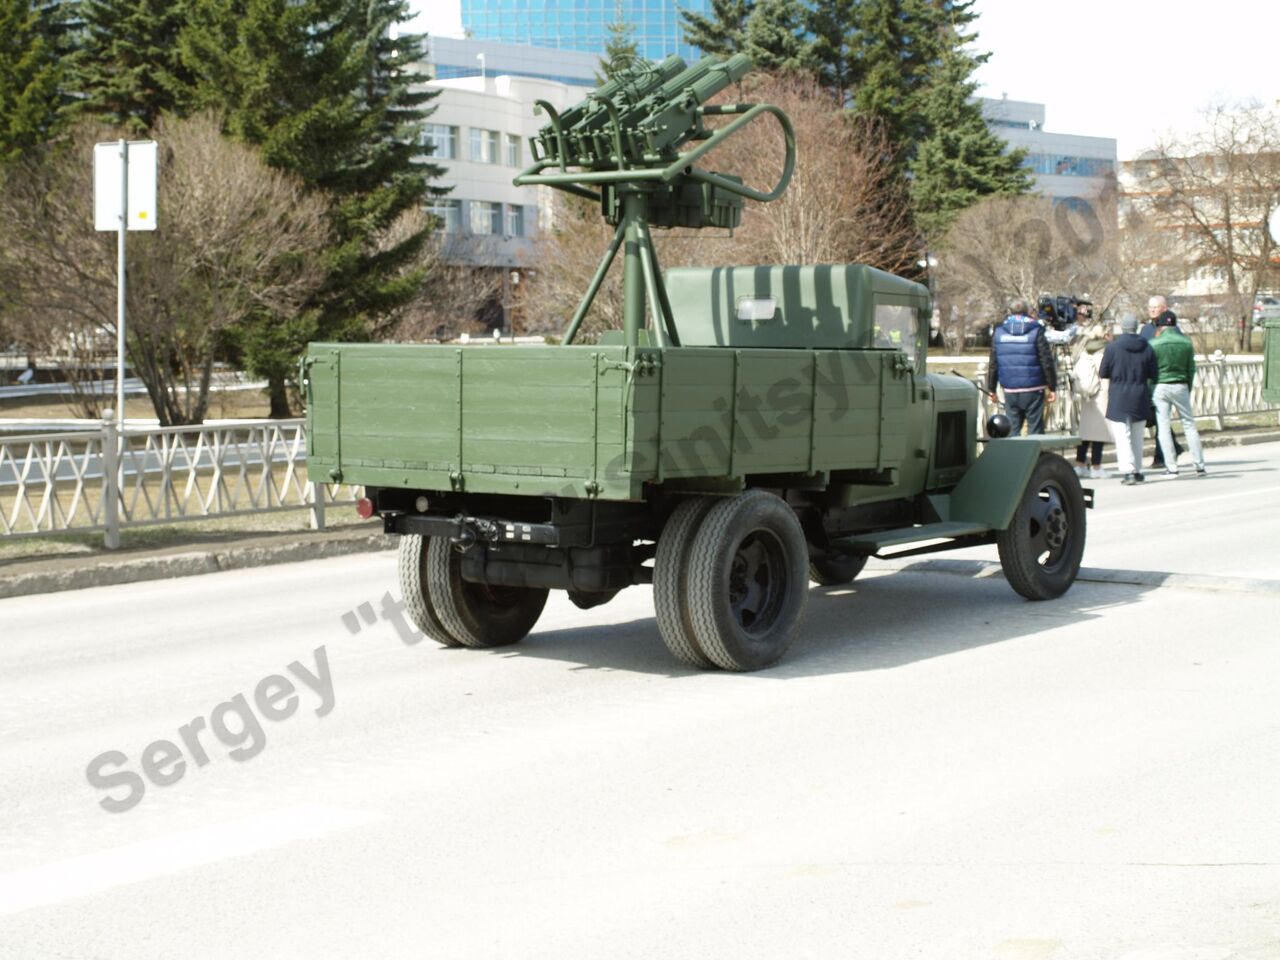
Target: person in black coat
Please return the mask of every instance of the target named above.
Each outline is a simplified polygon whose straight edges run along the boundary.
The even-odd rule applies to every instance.
[[[1149,342],[1137,334],[1138,322],[1135,316],[1128,314],[1121,319],[1121,334],[1106,347],[1099,371],[1099,376],[1110,381],[1106,414],[1116,443],[1119,468],[1125,484],[1141,483],[1145,478],[1141,471],[1143,434],[1148,410],[1152,401],[1149,381],[1154,382],[1158,376],[1157,358]]]

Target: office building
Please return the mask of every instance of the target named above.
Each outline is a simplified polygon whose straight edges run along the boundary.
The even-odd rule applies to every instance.
[[[609,38],[609,25],[618,21],[633,26],[633,37],[639,56],[658,61],[674,53],[690,61],[699,57],[699,52],[684,40],[680,9],[702,14],[710,11],[710,0],[461,0],[461,16],[463,31],[469,38],[593,53],[598,56],[604,51]]]
[[[983,114],[989,127],[1012,147],[1026,149],[1026,164],[1035,177],[1035,190],[1056,201],[1072,198],[1091,200],[1114,191],[1117,168],[1117,143],[1115,139],[1071,134],[1050,133],[1045,130],[1046,105],[1016,100],[979,98]]]
[[[430,207],[448,241],[446,250],[451,259],[483,267],[520,268],[532,261],[532,245],[541,223],[549,216],[551,200],[549,188],[515,187],[511,180],[532,162],[530,140],[548,120],[534,114],[534,101],[542,99],[561,111],[582,99],[582,88],[535,78],[506,76],[466,77],[432,81],[429,86],[440,91],[425,132],[435,162],[446,168],[438,184],[452,188],[448,196],[435,200]]]

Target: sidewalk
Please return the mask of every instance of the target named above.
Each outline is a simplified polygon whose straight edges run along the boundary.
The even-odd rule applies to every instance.
[[[184,543],[160,548],[98,552],[86,555],[20,559],[0,564],[0,598],[188,576],[395,548],[397,538],[381,533],[376,522],[324,532],[290,532],[223,540],[212,543]]]
[[[368,523],[324,532],[305,531],[223,538],[211,543],[208,538],[156,548],[146,548],[46,558],[22,558],[0,563],[0,599],[11,597],[194,575],[390,549],[395,548],[398,538],[381,533],[375,520]],[[1202,443],[1207,449],[1280,441],[1280,428],[1252,428],[1226,432],[1201,432]],[[1104,463],[1115,464],[1114,445],[1106,445]],[[1147,442],[1144,456],[1150,457],[1155,445]],[[1069,460],[1075,455],[1071,449],[1062,451]]]

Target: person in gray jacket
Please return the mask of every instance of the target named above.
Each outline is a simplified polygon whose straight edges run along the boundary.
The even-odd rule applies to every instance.
[[[1139,335],[1137,317],[1127,313],[1120,321],[1121,334],[1105,348],[1098,376],[1109,381],[1106,417],[1110,424],[1117,448],[1117,460],[1125,485],[1143,482],[1145,478],[1141,471],[1143,434],[1148,410],[1152,401],[1150,383],[1158,378],[1158,364],[1150,343]]]

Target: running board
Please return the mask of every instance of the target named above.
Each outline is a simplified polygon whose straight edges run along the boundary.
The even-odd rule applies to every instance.
[[[875,532],[837,540],[832,544],[839,549],[865,554],[875,554],[884,549],[938,539],[952,539],[989,533],[991,528],[978,523],[954,522],[939,522]]]

